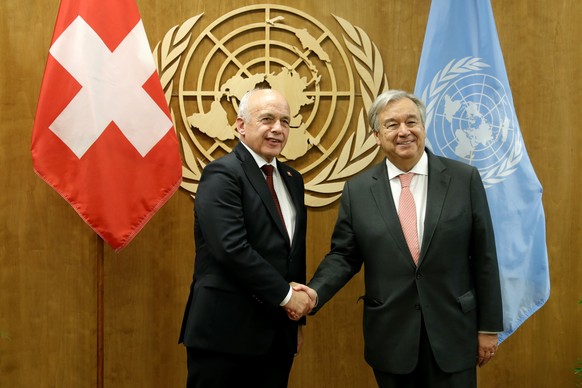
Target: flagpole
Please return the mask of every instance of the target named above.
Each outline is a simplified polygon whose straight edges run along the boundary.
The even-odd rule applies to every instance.
[[[100,239],[98,239],[97,250],[96,286],[97,292],[97,344],[96,348],[97,364],[97,381],[96,388],[103,388],[104,366],[104,242]]]

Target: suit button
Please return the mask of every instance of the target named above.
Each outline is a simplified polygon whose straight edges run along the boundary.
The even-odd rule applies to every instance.
[[[414,308],[416,309],[414,310],[421,310],[421,308],[420,304],[415,304]]]
[[[424,276],[420,273],[417,273],[416,275],[416,279],[420,279]]]

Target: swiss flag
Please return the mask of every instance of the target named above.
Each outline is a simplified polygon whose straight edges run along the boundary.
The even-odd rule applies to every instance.
[[[178,188],[181,182],[181,160],[176,136],[148,42],[135,0],[62,0],[60,7],[41,89],[32,138],[32,157],[35,172],[65,198],[85,221],[115,250],[120,250],[128,244],[155,213]]]

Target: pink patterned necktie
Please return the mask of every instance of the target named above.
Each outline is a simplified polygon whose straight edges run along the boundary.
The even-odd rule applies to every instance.
[[[404,234],[407,243],[415,264],[418,265],[419,255],[419,247],[417,225],[416,208],[413,196],[409,188],[413,177],[415,173],[399,174],[402,189],[400,195],[398,213],[400,221]]]
[[[268,186],[274,201],[279,214],[283,223],[284,226],[286,224],[285,223],[284,219],[278,198],[274,188],[273,175],[274,166],[266,164],[261,167],[261,170],[265,173],[266,177],[267,184]]]

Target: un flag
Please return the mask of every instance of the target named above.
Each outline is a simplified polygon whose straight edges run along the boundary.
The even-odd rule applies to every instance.
[[[465,162],[478,168],[486,189],[495,231],[503,298],[504,332],[500,334],[500,341],[504,340],[547,301],[550,289],[544,213],[542,202],[542,188],[529,159],[520,130],[489,0],[432,0],[431,8],[414,92],[427,105],[427,145],[434,153]]]

